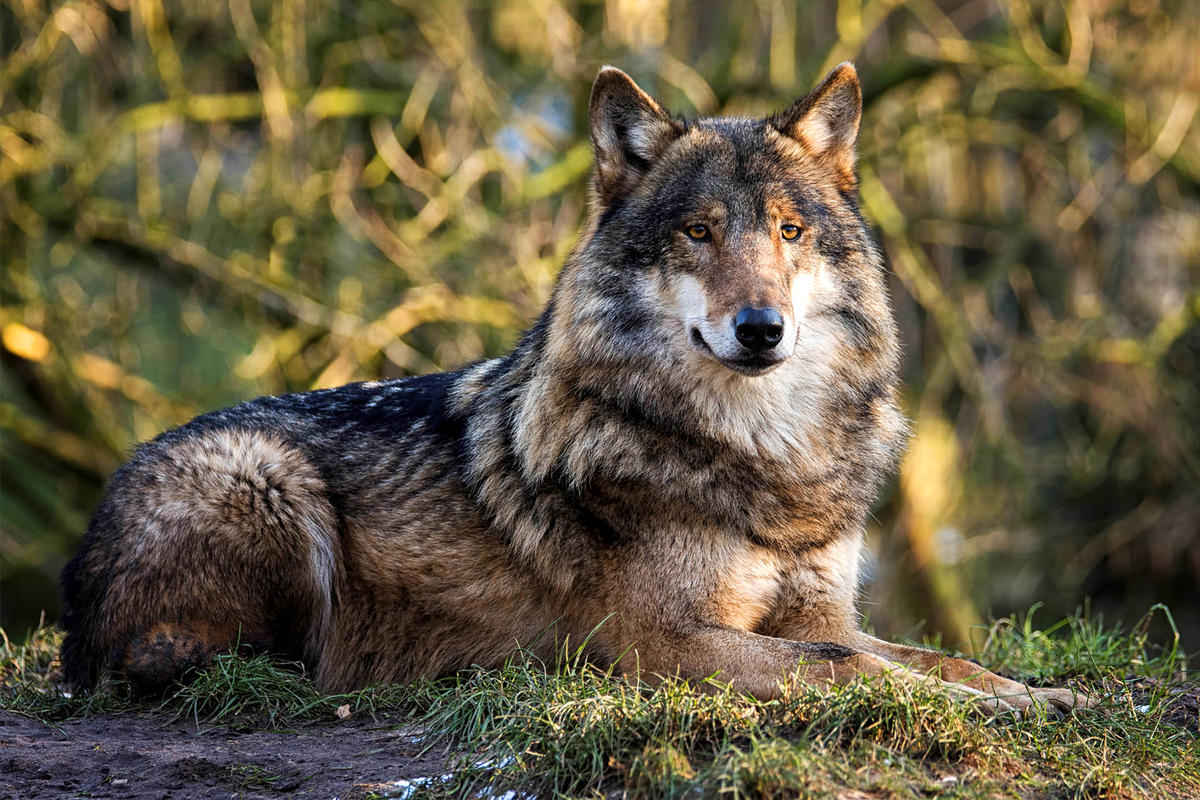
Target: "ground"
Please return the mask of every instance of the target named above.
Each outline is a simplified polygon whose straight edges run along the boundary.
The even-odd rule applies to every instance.
[[[260,730],[235,727],[197,727],[192,720],[174,720],[134,713],[111,714],[68,721],[52,726],[14,712],[0,711],[0,796],[16,798],[159,798],[223,797],[262,798],[286,795],[295,797],[350,798],[399,792],[402,778],[439,774],[440,755],[421,755],[422,746],[405,729],[385,720],[361,719],[334,722],[304,722],[283,730]]]
[[[72,696],[56,684],[58,633],[44,627],[19,646],[4,638],[0,679],[0,798],[405,798],[438,796],[500,798],[607,797],[827,797],[851,800],[930,797],[967,798],[1200,797],[1200,687],[1174,641],[1157,648],[1147,641],[1147,624],[1126,633],[1077,616],[1043,632],[1005,619],[994,626],[980,662],[1033,683],[1076,686],[1106,699],[1100,710],[1063,716],[988,717],[937,692],[919,691],[885,680],[827,692],[801,690],[785,701],[762,703],[710,684],[705,691],[674,682],[653,690],[621,680],[570,657],[548,667],[517,656],[504,670],[468,672],[450,680],[322,696],[299,670],[261,658],[224,657],[188,683],[151,702],[115,682],[92,694]]]

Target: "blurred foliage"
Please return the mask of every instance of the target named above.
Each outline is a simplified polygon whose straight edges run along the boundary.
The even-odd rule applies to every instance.
[[[587,91],[598,66],[614,62],[684,113],[765,113],[800,95],[838,61],[855,60],[865,86],[861,195],[892,264],[894,301],[905,339],[907,400],[918,434],[899,479],[881,501],[870,534],[880,565],[868,590],[870,624],[887,632],[926,630],[962,643],[981,611],[1027,608],[1035,598],[1062,612],[1091,594],[1097,608],[1130,615],[1157,601],[1171,603],[1188,643],[1200,632],[1200,219],[1198,5],[1187,0],[859,0],[714,4],[673,0],[529,0],[339,3],[328,0],[4,0],[0,5],[0,245],[2,249],[0,517],[4,627],[15,631],[58,609],[54,578],[80,537],[106,477],[135,443],[201,412],[254,396],[448,368],[506,351],[537,314],[585,213]]]

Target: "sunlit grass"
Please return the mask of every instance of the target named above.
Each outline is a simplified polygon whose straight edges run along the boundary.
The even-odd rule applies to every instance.
[[[138,698],[116,680],[91,693],[69,696],[55,682],[60,634],[44,627],[20,645],[5,640],[0,660],[0,706],[52,723],[104,713],[134,712],[206,726],[279,727],[337,721],[339,714],[374,714],[381,723],[419,727],[429,748],[448,751],[447,780],[422,783],[423,793],[462,797],[516,789],[537,797],[578,797],[615,791],[633,797],[764,797],[835,796],[853,790],[872,796],[1189,798],[1200,792],[1198,721],[1181,713],[1181,691],[1200,692],[1174,642],[1158,649],[1146,639],[1144,623],[1127,634],[1080,614],[1040,632],[1026,618],[994,623],[982,663],[1039,683],[1059,683],[1078,678],[1080,688],[1105,699],[1101,709],[1065,716],[989,717],[937,690],[878,678],[827,692],[801,686],[787,700],[760,702],[712,682],[700,688],[672,680],[654,688],[617,677],[574,656],[547,667],[517,653],[502,669],[469,671],[453,678],[337,695],[320,694],[299,665],[227,655],[159,699]]]
[[[1064,619],[1044,629],[1035,629],[1033,619],[1040,603],[1022,617],[999,620],[991,626],[981,657],[997,671],[1018,673],[1033,682],[1052,681],[1066,675],[1097,679],[1111,677],[1114,672],[1121,672],[1127,677],[1168,677],[1184,667],[1185,655],[1180,649],[1178,631],[1170,609],[1156,604],[1127,634],[1119,623],[1106,628],[1102,619],[1081,613]],[[1157,615],[1166,620],[1174,636],[1164,645],[1149,642],[1149,626]]]

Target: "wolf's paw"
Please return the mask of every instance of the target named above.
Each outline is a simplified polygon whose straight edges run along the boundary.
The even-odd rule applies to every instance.
[[[996,697],[979,694],[973,694],[966,699],[970,702],[970,709],[973,716],[982,717],[987,717],[1012,714],[1016,715],[1021,713],[1017,708],[1006,700]]]
[[[1004,700],[1020,712],[1028,716],[1047,712],[1060,717],[1071,711],[1094,708],[1100,703],[1099,699],[1069,688],[1043,688],[1023,686],[1022,691],[1005,695]]]
[[[948,688],[955,694],[971,702],[974,710],[984,715],[1012,714],[1029,717],[1044,714],[1060,717],[1073,710],[1093,708],[1099,704],[1100,700],[1075,690],[1064,688],[1046,688],[1030,687],[1013,681],[1007,686],[992,685],[992,691],[982,691],[957,684],[946,684]]]
[[[993,716],[1020,713],[1018,708],[1013,704],[1009,702],[1009,698],[983,692],[977,689],[960,684],[947,682],[928,675],[917,673],[916,677],[921,680],[934,682],[953,697],[968,704],[971,715],[978,717],[989,717]]]

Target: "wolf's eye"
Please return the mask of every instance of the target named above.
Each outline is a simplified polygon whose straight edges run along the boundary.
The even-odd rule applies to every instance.
[[[708,236],[709,230],[706,225],[698,224],[696,225],[692,225],[687,228],[687,233],[692,239],[699,240],[703,240]]]
[[[800,234],[800,229],[797,225],[786,224],[781,227],[781,234],[783,239],[790,241],[797,239]]]

